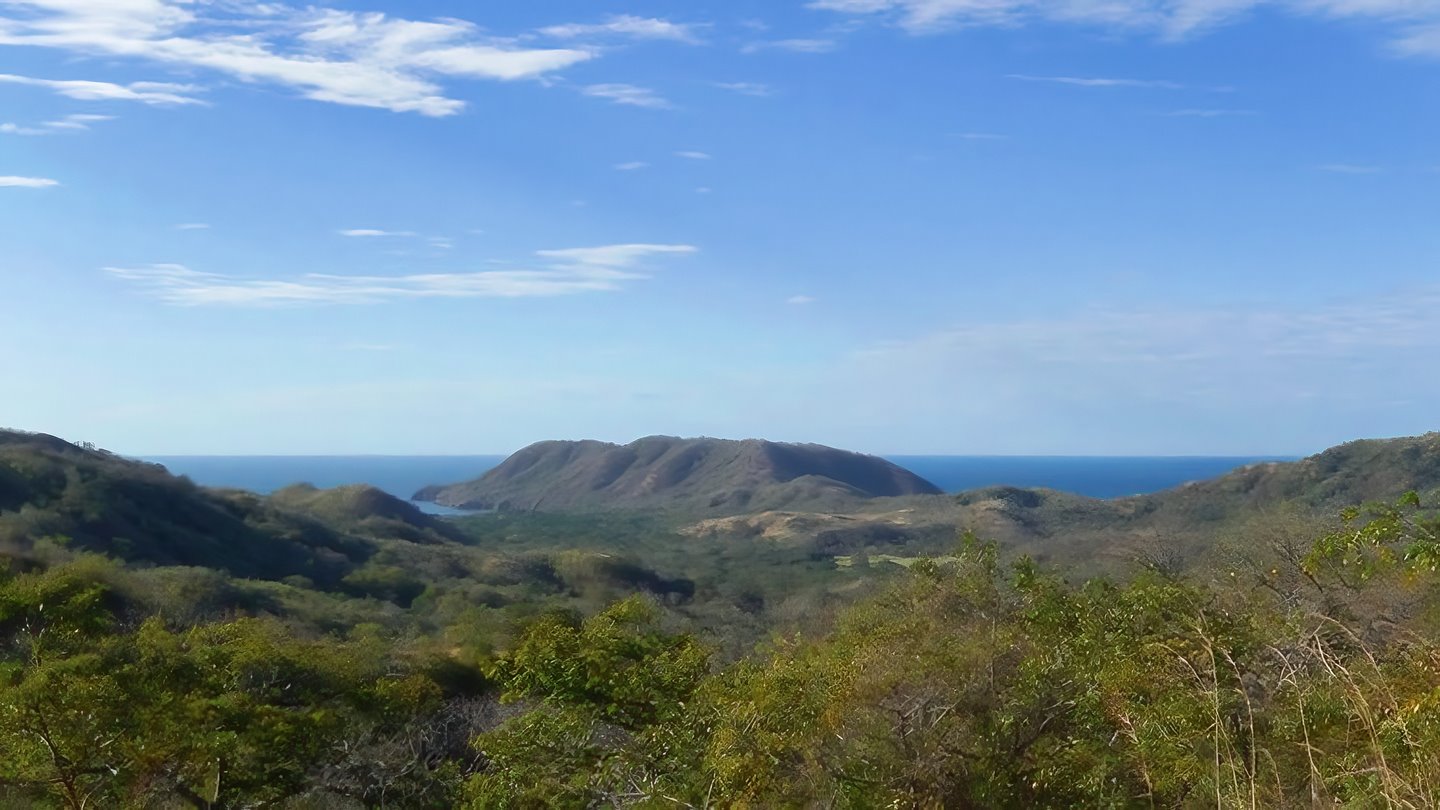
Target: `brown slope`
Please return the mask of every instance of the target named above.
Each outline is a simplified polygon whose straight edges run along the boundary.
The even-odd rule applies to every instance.
[[[1221,476],[1149,495],[1103,500],[1053,490],[989,487],[951,496],[868,501],[858,510],[826,514],[767,513],[700,522],[687,532],[702,537],[765,537],[781,542],[811,546],[816,554],[851,553],[865,547],[882,550],[887,545],[943,552],[959,529],[969,529],[1015,553],[1024,553],[1074,572],[1090,574],[1112,571],[1142,559],[1195,560],[1213,552],[1219,542],[1254,542],[1256,522],[1286,522],[1308,539],[1332,528],[1339,510],[1350,505],[1395,498],[1408,491],[1420,491],[1426,503],[1440,503],[1440,433],[1420,437],[1349,442],[1300,461],[1249,465]]]
[[[869,498],[921,494],[939,494],[939,488],[886,460],[812,444],[784,444],[758,440],[684,439],[672,437],[648,437],[624,446],[599,442],[544,442],[525,448],[477,480],[451,486],[426,488],[415,496],[449,506],[516,510],[569,511],[603,508],[661,508],[725,515],[763,509],[832,509],[855,505]]]

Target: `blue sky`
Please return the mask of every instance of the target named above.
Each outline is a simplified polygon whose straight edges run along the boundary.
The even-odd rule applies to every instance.
[[[1440,262],[1440,4],[1431,0],[792,0],[697,2],[358,3],[301,5],[243,0],[0,0],[0,423],[92,441],[126,453],[489,453],[547,438],[629,439],[656,433],[813,441],[881,453],[1305,454],[1351,438],[1420,433],[1437,427]]]

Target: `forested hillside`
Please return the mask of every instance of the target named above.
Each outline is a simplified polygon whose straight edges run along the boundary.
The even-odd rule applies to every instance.
[[[1103,573],[1085,580],[955,526],[904,552],[883,535],[838,528],[840,516],[793,516],[772,534],[663,513],[498,514],[439,521],[373,489],[292,487],[270,497],[206,490],[157,468],[42,436],[0,433],[0,807],[500,807],[1134,807],[1436,806],[1440,797],[1440,525],[1427,498],[1388,488],[1414,483],[1428,456],[1352,446],[1281,487],[1273,506],[1223,524],[1202,555],[1181,566],[1158,554],[1110,557]],[[1388,499],[1364,509],[1336,505],[1327,524],[1295,517],[1353,494]],[[1240,477],[1185,488],[1194,505],[1209,491],[1234,494]],[[999,495],[1019,510],[1044,508],[1023,491]],[[1325,481],[1371,481],[1341,491]]]

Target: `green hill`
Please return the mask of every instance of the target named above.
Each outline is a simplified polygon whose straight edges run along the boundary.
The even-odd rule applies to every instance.
[[[402,540],[414,543],[437,544],[447,542],[466,543],[466,537],[451,524],[422,512],[412,504],[367,485],[353,485],[323,490],[309,484],[296,484],[272,493],[267,500],[274,506],[313,517],[327,524],[360,535]]]
[[[391,543],[434,545],[466,543],[466,536],[449,523],[424,514],[413,505],[363,484],[324,491],[306,484],[292,486],[267,497],[244,491],[203,488],[156,465],[127,459],[108,452],[75,445],[49,435],[0,430],[0,556],[34,561],[46,545],[104,554],[137,566],[185,566],[217,570],[238,578],[273,580],[299,575],[324,588],[336,587]]]
[[[662,509],[706,515],[734,514],[771,509],[824,510],[853,507],[870,498],[939,493],[938,487],[883,459],[811,444],[786,444],[757,440],[683,439],[671,437],[648,437],[624,446],[594,441],[552,441],[529,445],[477,480],[449,486],[434,486],[417,493],[416,498],[455,507],[512,511],[580,511],[600,509]]]
[[[320,583],[334,583],[375,552],[373,544],[298,513],[279,509],[261,497],[247,492],[210,490],[174,476],[161,467],[70,444],[50,435],[0,431],[0,554],[22,559],[33,558],[37,543],[47,541],[136,563],[208,567],[246,578],[277,579],[296,574]]]

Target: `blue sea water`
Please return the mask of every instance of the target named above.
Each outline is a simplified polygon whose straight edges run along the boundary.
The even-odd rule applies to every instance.
[[[1192,481],[1212,478],[1249,463],[1289,459],[1273,457],[1065,457],[893,456],[889,459],[950,492],[995,485],[1050,488],[1100,498],[1113,498],[1159,491]],[[206,486],[241,488],[265,494],[294,483],[308,483],[324,488],[365,482],[406,500],[427,485],[454,483],[475,478],[502,462],[503,456],[170,456],[145,458]],[[443,514],[452,511],[429,504],[418,504],[427,510]]]
[[[295,483],[308,483],[323,488],[355,484],[369,484],[400,498],[407,499],[428,485],[456,483],[478,477],[504,460],[503,456],[160,456],[142,460],[163,464],[173,474],[186,476],[202,486],[236,488],[266,494]],[[433,504],[416,502],[417,506],[433,514],[455,514],[459,511]]]

